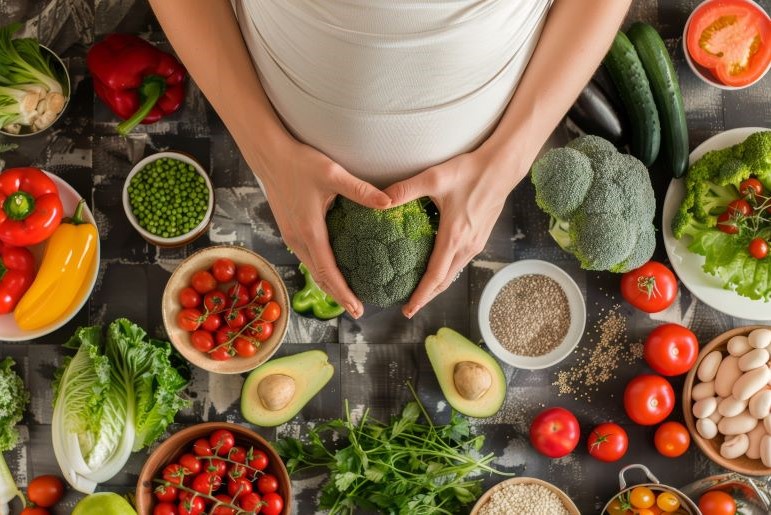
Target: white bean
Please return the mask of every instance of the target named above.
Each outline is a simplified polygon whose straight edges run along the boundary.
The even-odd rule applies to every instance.
[[[764,387],[771,378],[771,370],[767,367],[760,367],[744,373],[741,377],[737,379],[732,388],[732,395],[736,398],[742,400],[747,400]]]
[[[724,417],[718,424],[718,429],[721,434],[728,436],[748,433],[758,425],[758,420],[750,415],[746,410],[739,415],[731,417]]]
[[[771,413],[771,389],[765,389],[756,393],[750,400],[748,404],[750,414],[759,419],[763,419]]]
[[[751,459],[760,459],[760,446],[762,437],[766,435],[765,430],[763,426],[759,424],[748,434],[749,442],[749,446],[746,452],[746,456]]]
[[[743,335],[738,335],[729,339],[727,346],[728,351],[730,355],[737,356],[741,356],[753,348],[749,344],[748,337]]]
[[[709,382],[704,382],[696,384],[692,389],[691,396],[693,401],[698,401],[706,398],[715,396],[714,385],[714,380]]]
[[[713,380],[718,372],[718,369],[721,364],[722,358],[722,353],[719,351],[712,351],[703,358],[697,370],[697,377],[702,382],[709,382]]]
[[[708,440],[713,438],[717,435],[718,429],[716,424],[710,418],[696,420],[696,428],[699,434],[704,438]]]
[[[771,467],[771,435],[768,434],[762,437],[760,447],[761,460],[763,464],[767,467]]]
[[[728,417],[732,417],[740,414],[746,409],[747,405],[747,401],[738,400],[732,397],[727,397],[720,402],[717,408],[720,415]]]
[[[764,428],[765,429],[767,434],[771,435],[771,415],[767,415],[763,420],[763,424]]]
[[[749,438],[747,434],[739,434],[726,439],[720,448],[720,455],[727,459],[734,459],[739,457],[746,453],[749,447]]]
[[[715,423],[716,424],[718,424],[723,417],[720,413],[716,410],[708,419]],[[718,403],[719,404],[720,400]]]
[[[718,406],[717,399],[718,398],[712,397],[700,400],[693,404],[692,409],[693,415],[700,419],[707,418],[714,413]],[[738,412],[743,411],[744,407]]]
[[[752,331],[748,336],[748,341],[749,345],[755,348],[765,348],[771,345],[771,330],[764,328],[760,328]]]
[[[764,347],[759,349],[754,349],[740,357],[739,362],[739,368],[743,371],[748,371],[766,365],[769,359],[769,352]]]
[[[735,382],[741,377],[742,373],[738,366],[738,358],[735,356],[727,356],[721,362],[715,377],[715,390],[717,395],[721,397],[730,397]]]

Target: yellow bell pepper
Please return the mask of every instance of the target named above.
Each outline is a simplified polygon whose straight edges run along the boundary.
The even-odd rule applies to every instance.
[[[34,330],[53,323],[65,314],[81,298],[87,287],[86,280],[95,256],[98,243],[98,234],[95,226],[81,219],[85,201],[81,199],[72,217],[64,220],[49,239],[46,246],[38,273],[29,289],[22,298],[14,311],[14,317],[19,327],[24,330]]]

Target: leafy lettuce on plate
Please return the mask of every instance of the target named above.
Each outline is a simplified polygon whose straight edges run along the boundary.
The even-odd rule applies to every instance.
[[[748,251],[749,242],[756,238],[764,238],[768,243],[771,239],[771,131],[761,131],[751,135],[741,143],[727,148],[708,152],[691,166],[685,179],[686,192],[678,211],[672,221],[672,231],[676,238],[690,237],[689,250],[705,257],[704,271],[720,278],[725,287],[751,299],[771,301],[771,254],[762,259],[756,259]],[[752,211],[747,217],[736,212],[730,216],[728,223],[736,228],[737,234],[729,234],[717,228],[718,216],[726,212],[730,203],[743,197],[751,205]],[[742,195],[739,190],[742,182],[754,177],[764,185],[764,192],[760,195]]]
[[[80,328],[64,346],[78,350],[73,357],[67,357],[57,373],[54,385],[54,409],[52,428],[54,453],[64,476],[75,489],[85,493],[93,492],[97,484],[109,480],[123,469],[132,451],[137,451],[151,444],[161,436],[178,411],[188,405],[188,401],[179,395],[187,383],[183,367],[178,367],[170,343],[149,338],[144,330],[126,319],[119,319],[109,325],[105,334],[100,326]]]

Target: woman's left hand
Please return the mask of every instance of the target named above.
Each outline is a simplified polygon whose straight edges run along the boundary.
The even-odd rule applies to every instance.
[[[423,197],[429,197],[440,211],[440,221],[433,251],[422,279],[402,311],[409,318],[449,286],[465,266],[483,249],[500,214],[509,193],[523,175],[515,165],[489,155],[481,149],[457,156],[445,162],[427,169],[413,177],[394,184],[383,191],[392,198],[392,207]]]

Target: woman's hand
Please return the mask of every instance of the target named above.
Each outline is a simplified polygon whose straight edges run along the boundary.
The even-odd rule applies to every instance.
[[[268,201],[285,243],[309,269],[314,279],[322,289],[338,301],[353,317],[358,318],[363,312],[363,305],[350,289],[338,268],[330,244],[325,221],[326,213],[338,193],[366,207],[382,209],[391,206],[391,200],[387,195],[370,184],[351,175],[345,169],[317,150],[291,139],[285,147],[262,157],[257,164],[249,163],[255,169],[268,169],[272,173],[261,173]]]
[[[474,152],[460,155],[430,168],[411,178],[394,184],[385,190],[395,206],[423,197],[430,197],[439,210],[440,220],[434,248],[425,274],[402,311],[409,318],[449,286],[460,272],[476,255],[482,251],[501,212],[508,194],[523,175],[513,161],[496,157],[481,148]]]

